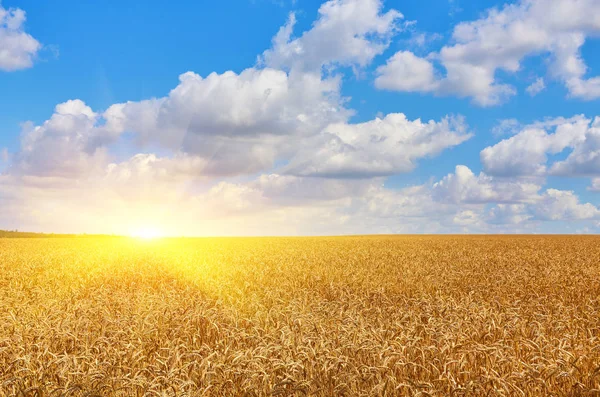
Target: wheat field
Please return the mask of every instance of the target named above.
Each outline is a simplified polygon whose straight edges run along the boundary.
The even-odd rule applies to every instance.
[[[571,396],[600,395],[600,238],[565,236],[368,236],[362,237],[161,239],[147,242],[128,238],[0,239],[0,396],[446,396]]]

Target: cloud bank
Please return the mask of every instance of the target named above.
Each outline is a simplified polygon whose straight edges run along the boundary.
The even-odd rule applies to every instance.
[[[9,72],[32,67],[34,61],[38,52],[42,47],[39,42],[24,30],[24,24],[26,20],[26,12],[19,8],[3,8],[0,2],[0,71],[4,71]]]
[[[406,27],[402,13],[376,0],[329,0],[322,5],[311,28],[295,35],[296,16],[292,13],[255,64],[239,72],[215,72],[202,76],[191,71],[179,75],[179,82],[162,97],[115,103],[104,109],[93,109],[79,98],[60,103],[44,123],[23,123],[18,150],[2,152],[3,171],[0,175],[0,218],[5,228],[67,232],[125,233],[149,221],[160,224],[168,235],[247,235],[448,232],[532,232],[564,230],[568,222],[582,228],[599,224],[599,207],[580,199],[574,191],[549,188],[547,178],[590,178],[589,192],[600,191],[600,117],[583,115],[567,118],[555,118],[524,125],[513,119],[505,120],[495,134],[495,142],[480,151],[480,171],[455,157],[452,172],[440,177],[403,186],[393,182],[394,176],[411,174],[420,165],[456,149],[474,137],[466,118],[450,114],[435,120],[410,119],[402,110],[359,121],[342,92],[345,68],[375,71],[374,86],[383,89],[468,97],[481,106],[497,105],[515,94],[515,88],[495,77],[498,69],[517,73],[525,56],[550,54],[549,78],[563,82],[570,96],[586,99],[598,98],[596,77],[586,77],[587,69],[579,51],[586,38],[600,32],[600,21],[586,16],[600,15],[596,1],[529,0],[489,10],[483,18],[455,26],[451,43],[423,58],[407,50],[400,50],[378,65],[375,60],[387,51],[396,35]],[[30,66],[41,44],[23,31],[24,11],[0,9],[0,69],[13,70]],[[547,77],[538,77],[526,90],[532,96],[543,93]]]

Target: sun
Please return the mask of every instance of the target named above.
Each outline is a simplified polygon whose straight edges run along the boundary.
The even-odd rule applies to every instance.
[[[131,233],[131,237],[147,240],[151,240],[163,237],[163,234],[159,229],[151,227],[143,227],[137,229]]]

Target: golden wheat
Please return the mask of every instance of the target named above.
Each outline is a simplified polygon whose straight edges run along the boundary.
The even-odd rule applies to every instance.
[[[53,239],[0,239],[0,396],[247,396],[506,395],[526,396],[561,395],[600,395],[600,238],[556,236],[375,236],[334,238],[167,239],[146,242],[125,238]]]

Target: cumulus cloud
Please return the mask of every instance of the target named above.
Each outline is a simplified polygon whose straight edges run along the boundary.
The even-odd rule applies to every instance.
[[[269,68],[261,69],[249,68],[238,74],[231,72],[220,74],[214,73],[204,78],[191,72],[181,75],[179,85],[171,91],[167,97],[113,105],[104,114],[108,124],[121,132],[127,131],[135,133],[141,144],[156,144],[194,156],[200,157],[205,164],[203,173],[215,175],[231,175],[241,173],[251,173],[268,168],[293,145],[294,140],[314,134],[332,122],[345,120],[353,113],[345,108],[339,93],[339,81],[335,78],[323,80],[319,75],[289,73]]]
[[[600,192],[600,178],[593,178],[592,181],[591,185],[588,188],[588,190],[596,192]]]
[[[532,124],[524,127],[519,133],[501,141],[493,146],[487,147],[481,151],[480,158],[486,172],[491,175],[504,176],[542,176],[548,173],[547,163],[549,154],[555,154],[563,152],[567,148],[576,148],[588,146],[585,139],[595,128],[590,129],[590,120],[581,115],[568,119],[560,118]],[[555,163],[552,170],[553,173],[557,171]],[[554,128],[554,132],[548,131]]]
[[[293,30],[296,20],[295,15],[291,14],[287,24],[283,26],[273,40],[273,48],[264,52],[260,60],[269,67],[310,71],[320,70],[322,66],[334,64],[346,66],[355,66],[363,67],[369,64],[375,56],[380,54],[388,47],[390,39],[398,28],[397,21],[403,18],[401,13],[393,9],[383,13],[383,5],[381,0],[330,0],[321,5],[318,12],[318,17],[311,29],[305,32],[299,38],[292,38]]]
[[[144,141],[159,141],[171,147],[192,144],[188,140],[192,135],[257,136],[262,134],[281,135],[304,129],[316,130],[334,120],[343,120],[350,114],[342,105],[339,95],[339,79],[323,79],[317,74],[289,74],[283,71],[268,68],[262,69],[249,68],[238,74],[230,71],[222,74],[213,73],[206,77],[190,72],[181,75],[179,85],[171,91],[167,97],[139,102],[130,102],[114,105],[106,111],[108,118],[125,130],[137,130]]]
[[[434,156],[446,149],[458,145],[472,137],[461,118],[446,118],[438,122],[434,121],[423,122],[419,119],[411,121],[402,113],[393,113],[372,121],[356,124],[339,123],[328,126],[316,139],[317,144],[309,144],[295,155],[286,168],[287,172],[293,175],[356,178],[391,175],[411,171],[416,165],[418,159]]]
[[[102,175],[105,181],[117,184],[121,184],[128,186],[133,181],[144,181],[150,184],[157,182],[169,182],[186,181],[195,178],[202,178],[204,169],[206,168],[206,161],[201,158],[187,155],[183,153],[177,153],[170,157],[160,157],[152,153],[139,153],[124,161],[111,163],[106,166]]]
[[[600,210],[590,203],[581,204],[578,198],[573,191],[564,191],[553,189],[548,189],[543,195],[541,200],[534,208],[534,214],[539,218],[545,220],[581,220],[598,219],[600,216]]]
[[[299,37],[293,37],[294,14],[273,40],[273,47],[262,54],[259,64],[237,73],[231,71],[203,76],[190,72],[182,74],[177,85],[163,97],[114,104],[104,111],[93,109],[78,99],[57,105],[52,115],[44,123],[23,123],[20,149],[4,156],[7,163],[0,175],[0,217],[3,227],[61,232],[83,232],[88,231],[125,233],[152,218],[168,234],[219,235],[252,234],[314,234],[515,231],[559,221],[577,222],[583,229],[598,221],[598,208],[580,201],[574,192],[543,188],[545,174],[592,174],[595,164],[597,123],[580,116],[569,119],[555,119],[523,126],[514,119],[504,125],[514,135],[481,151],[483,171],[477,174],[462,164],[440,180],[399,188],[386,187],[386,177],[414,170],[422,159],[431,158],[470,139],[471,135],[462,117],[446,117],[436,120],[409,119],[404,113],[393,113],[357,124],[350,121],[353,114],[341,92],[342,76],[334,71],[338,66],[365,67],[388,47],[390,38],[398,29],[402,15],[394,10],[384,11],[380,0],[331,0],[321,6],[316,23]],[[472,41],[478,41],[478,28],[455,28],[456,46],[465,45],[465,59],[454,48],[423,59],[408,51],[399,52],[377,69],[376,86],[397,90],[448,93],[461,87],[484,104],[513,91],[494,80],[492,55],[483,67],[471,62]],[[547,165],[549,155],[573,150],[564,160]],[[448,72],[442,78],[435,66],[441,59]],[[580,29],[589,31],[595,24],[581,21]],[[511,51],[500,49],[500,59]]]
[[[478,212],[471,210],[465,210],[459,212],[454,216],[452,220],[455,225],[466,227],[465,230],[469,230],[469,228],[475,225],[482,225],[483,221],[480,214]]]
[[[498,204],[492,207],[487,215],[487,222],[491,224],[504,225],[517,225],[522,224],[530,220],[534,216],[526,212],[528,207],[524,204]]]
[[[591,123],[585,134],[585,139],[574,146],[572,151],[565,160],[555,162],[551,167],[550,172],[555,175],[570,176],[596,176],[600,175],[600,117],[596,117]]]
[[[411,53],[402,52],[393,56],[385,67],[379,69],[376,84],[379,88],[393,90],[431,92],[441,95],[456,95],[462,97],[471,97],[476,104],[483,106],[498,105],[516,93],[515,87],[501,81],[497,76],[498,70],[514,73],[520,70],[522,60],[528,56],[550,55],[549,75],[563,82],[567,88],[570,96],[590,100],[600,97],[600,77],[586,77],[589,70],[581,55],[581,48],[588,37],[600,35],[600,19],[593,16],[600,15],[600,3],[595,0],[522,0],[514,4],[509,4],[500,9],[496,8],[489,9],[484,17],[474,21],[462,22],[455,26],[452,36],[453,44],[444,46],[439,52],[429,54],[427,58],[421,58]],[[410,71],[417,64],[426,71],[419,75],[418,83],[408,85],[399,83],[411,75]],[[537,94],[543,87],[543,80],[539,80],[531,86],[528,92]],[[434,79],[434,60],[446,74]]]
[[[167,96],[115,104],[103,112],[95,112],[79,99],[59,104],[51,118],[40,125],[26,124],[21,146],[9,168],[11,174],[57,177],[77,177],[109,171],[110,175],[137,175],[138,171],[152,168],[157,174],[220,177],[253,174],[269,170],[276,164],[287,164],[286,173],[307,176],[357,176],[389,175],[412,170],[418,159],[435,155],[445,149],[459,144],[470,137],[461,121],[449,118],[436,122],[408,121],[404,115],[390,115],[384,119],[356,125],[347,123],[353,111],[345,107],[347,100],[340,95],[341,76],[325,77],[321,66],[335,64],[364,66],[385,49],[402,15],[393,9],[383,13],[382,1],[332,0],[322,5],[313,27],[296,39],[290,39],[295,19],[294,15],[273,39],[273,48],[263,53],[264,67],[252,67],[240,72],[212,73],[205,77],[189,72],[181,74],[179,83]],[[131,151],[143,153],[130,159],[116,158],[111,148],[122,143],[125,135]],[[148,153],[147,149],[160,150],[160,156]]]
[[[307,177],[301,177],[290,175],[266,174],[259,177],[253,182],[248,185],[255,190],[261,191],[263,196],[269,199],[273,204],[288,205],[305,205],[312,202],[319,201],[330,201],[347,200],[348,198],[361,196],[374,189],[378,189],[384,182],[378,178],[372,179],[357,179],[353,180],[335,179],[328,180],[323,178]]]
[[[37,54],[41,47],[41,44],[29,34],[24,31],[24,25],[26,18],[26,13],[22,9],[16,8],[4,9],[0,3],[0,70],[9,71],[14,71],[31,67]]]
[[[554,189],[541,190],[541,186],[532,183],[498,180],[482,175],[476,176],[466,166],[458,166],[456,172],[432,184],[416,185],[398,189],[388,189],[379,181],[368,180],[332,179],[276,175],[263,175],[249,183],[220,183],[209,191],[208,196],[220,203],[232,202],[237,204],[225,207],[236,207],[236,214],[261,212],[270,213],[295,209],[319,208],[338,224],[343,224],[347,231],[362,223],[358,230],[382,233],[387,231],[404,232],[519,231],[543,231],[546,223],[560,221],[595,222],[600,216],[600,210],[591,203],[581,203],[574,192]],[[213,206],[211,212],[228,211]],[[294,222],[303,222],[308,218],[304,216]]]
[[[345,108],[339,94],[339,83],[337,79],[322,80],[319,76],[309,74],[291,75],[279,70],[250,68],[239,74],[229,72],[219,75],[214,73],[205,78],[192,73],[182,74],[180,84],[165,97],[113,105],[104,112],[95,112],[81,100],[73,100],[57,105],[54,114],[41,125],[24,124],[21,146],[9,168],[9,173],[67,177],[77,177],[102,170],[114,160],[109,157],[109,149],[126,132],[134,135],[133,149],[142,150],[146,147],[162,148],[168,154],[168,158],[146,157],[147,163],[167,174],[179,174],[217,176],[255,173],[270,168],[279,156],[283,156],[296,146],[298,140],[315,134],[330,123],[345,120],[353,113]]]
[[[476,175],[466,166],[459,165],[453,174],[448,175],[432,185],[431,194],[434,200],[441,203],[454,204],[463,209],[454,220],[461,225],[473,224],[504,225],[514,225],[523,224],[530,221],[577,221],[598,219],[600,215],[600,210],[591,203],[580,203],[576,194],[572,191],[565,191],[550,188],[542,192],[541,180],[535,181],[523,179],[498,178],[489,176],[483,173]],[[484,208],[489,204],[493,205],[486,214]],[[465,205],[471,204],[471,208],[465,209]]]
[[[30,123],[23,128],[21,151],[17,152],[9,170],[13,174],[45,176],[77,177],[109,171],[112,176],[137,175],[142,170],[164,177],[218,177],[251,174],[271,169],[278,160],[285,164],[280,172],[291,175],[349,178],[368,178],[391,175],[411,171],[420,159],[434,156],[469,139],[471,135],[462,119],[448,117],[438,121],[408,120],[404,114],[389,114],[384,118],[353,125],[345,121],[352,112],[343,107],[334,83],[316,81],[314,85],[290,83],[287,73],[267,69],[265,72],[281,78],[262,80],[263,74],[253,69],[238,75],[229,72],[222,80],[218,74],[206,79],[192,74],[182,76],[181,82],[167,97],[113,105],[103,113],[95,112],[79,99],[59,104],[51,118],[38,127]],[[125,144],[121,138],[125,132],[132,134],[134,149],[142,150],[146,147],[160,148],[164,155],[140,154],[120,163],[111,154],[111,146]]]
[[[114,135],[109,128],[99,125],[100,116],[82,101],[78,100],[71,100],[56,106],[54,114],[41,125],[35,126],[31,123],[24,123],[21,140],[21,150],[15,154],[12,162],[9,168],[9,172],[18,174],[40,176],[78,177],[104,165],[107,160],[106,149],[97,143]]]
[[[416,55],[409,51],[399,51],[387,60],[386,64],[377,68],[376,72],[378,76],[375,80],[375,86],[380,89],[384,89],[411,92],[426,92],[435,91],[439,86],[439,82],[436,78],[433,64],[429,61]]]
[[[449,174],[440,181],[433,185],[433,190],[434,196],[440,201],[450,201],[456,203],[464,203],[477,204],[494,202],[497,203],[504,203],[525,202],[535,200],[537,193],[542,187],[538,184],[530,181],[514,180],[491,177],[483,173],[476,175],[467,167],[463,165],[457,165],[454,174]]]

